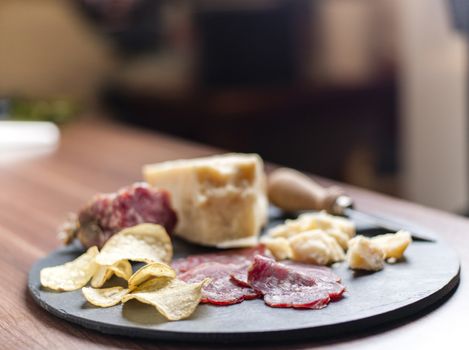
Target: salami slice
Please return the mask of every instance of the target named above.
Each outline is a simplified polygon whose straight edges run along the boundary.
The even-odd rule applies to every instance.
[[[237,268],[232,271],[230,276],[231,276],[232,281],[239,286],[250,287],[249,283],[248,282],[248,270],[252,264],[252,261],[248,261],[243,264],[239,264]]]
[[[289,260],[278,262],[289,267],[295,270],[295,272],[309,276],[313,276],[322,280],[332,282],[340,282],[341,278],[330,269],[329,267],[310,264],[294,262]]]
[[[179,279],[190,283],[199,282],[208,277],[211,279],[210,284],[204,287],[201,302],[204,303],[208,303],[221,306],[235,304],[247,300],[256,298],[260,295],[251,288],[234,284],[230,276],[232,272],[239,268],[239,265],[231,264],[224,264],[217,262],[208,262],[199,265],[179,275]]]
[[[314,265],[294,262],[289,260],[286,260],[279,263],[286,265],[290,267],[300,274],[304,274],[306,278],[312,275],[325,281],[336,282],[340,282],[340,277],[333,273],[331,269],[325,266]],[[238,269],[234,270],[231,275],[232,280],[237,284],[243,286],[249,287],[248,276],[248,270],[252,263],[251,261],[241,264],[240,264]]]
[[[255,290],[263,295],[266,304],[273,307],[287,307],[311,309],[319,309],[325,307],[332,300],[336,300],[340,299],[345,290],[344,286],[336,281],[340,280],[331,270],[330,273],[322,269],[309,268],[306,266],[297,266],[293,263],[279,263],[272,259],[262,256],[256,256],[253,263],[248,272],[248,283]]]
[[[172,266],[177,272],[182,273],[190,270],[199,265],[210,262],[214,262],[224,264],[242,265],[248,267],[256,255],[264,255],[266,250],[264,246],[260,245],[259,246],[252,248],[237,249],[229,250],[218,253],[201,254],[189,256],[184,258],[176,259],[173,261]]]

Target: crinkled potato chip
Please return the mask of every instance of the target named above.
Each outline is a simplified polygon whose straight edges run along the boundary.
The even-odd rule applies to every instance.
[[[99,288],[103,286],[107,280],[109,280],[114,273],[118,277],[128,280],[132,274],[132,267],[130,263],[126,260],[122,260],[111,266],[100,266],[94,275],[91,281],[91,286],[95,288]]]
[[[99,252],[97,247],[95,246],[88,249],[87,252],[72,261],[59,266],[43,268],[40,273],[40,277],[41,285],[48,288],[59,291],[72,291],[81,288],[86,285],[98,269],[98,265],[95,263],[95,259]]]
[[[87,287],[82,288],[82,292],[87,301],[92,304],[96,306],[103,307],[110,307],[115,305],[119,303],[126,294],[130,291],[119,286],[118,286],[116,287],[98,289]]]
[[[132,290],[146,281],[153,278],[163,277],[167,278],[171,278],[171,279],[176,277],[176,272],[169,266],[163,263],[156,262],[156,263],[149,264],[144,266],[137,271],[128,279],[129,289]]]
[[[131,277],[133,272],[132,267],[132,266],[128,260],[122,260],[116,264],[108,267],[117,277],[127,280]]]
[[[146,281],[141,284],[133,290],[131,291],[132,293],[146,291],[160,289],[165,286],[171,279],[172,278],[154,278]]]
[[[171,241],[165,229],[160,225],[144,223],[123,230],[113,236],[106,242],[98,256],[96,258],[96,262],[101,265],[111,266],[122,260],[138,261],[147,263],[160,262],[170,263],[173,251]]]
[[[168,280],[157,279],[157,283],[153,285],[153,280],[147,281],[147,288],[143,289],[140,288],[136,291],[123,297],[122,302],[124,303],[132,299],[137,299],[138,301],[152,305],[165,317],[169,320],[180,320],[189,317],[195,310],[201,300],[202,292],[202,288],[210,282],[208,278],[198,283],[188,283],[175,279]]]
[[[111,271],[107,266],[99,266],[92,278],[91,281],[91,286],[95,288],[99,288],[103,286],[104,285],[106,281],[110,279],[113,273],[112,269]]]

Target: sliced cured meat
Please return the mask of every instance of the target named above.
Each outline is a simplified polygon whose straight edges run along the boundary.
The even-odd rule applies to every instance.
[[[340,277],[334,273],[332,271],[330,268],[323,266],[308,264],[294,262],[289,260],[284,261],[278,262],[292,268],[298,273],[306,275],[305,277],[308,278],[312,275],[325,281],[336,282],[340,282]],[[250,286],[248,280],[248,270],[252,263],[253,262],[248,262],[243,264],[231,274],[232,280],[237,284],[243,286]]]
[[[301,274],[305,274],[307,276],[313,276],[317,278],[321,279],[325,281],[336,282],[340,282],[341,278],[336,274],[328,267],[324,266],[303,263],[295,262],[289,260],[278,262],[282,264],[288,266],[292,268],[297,272]]]
[[[177,221],[176,213],[171,206],[169,193],[167,191],[150,187],[145,183],[137,183],[121,189],[115,193],[101,194],[95,195],[85,208],[82,209],[78,215],[78,223],[74,229],[67,235],[66,240],[70,242],[73,237],[77,236],[81,242],[86,248],[94,245],[101,247],[114,234],[125,228],[133,226],[142,223],[151,223],[163,225],[168,232],[172,233]]]
[[[190,270],[199,265],[210,262],[216,262],[222,264],[242,265],[248,267],[256,255],[264,255],[266,250],[263,244],[252,248],[236,249],[224,251],[222,252],[194,255],[183,258],[175,259],[172,264],[172,266],[177,272],[182,273]]]
[[[230,275],[233,282],[239,286],[250,287],[249,283],[248,282],[248,270],[252,264],[252,261],[248,261],[246,262],[238,265],[238,267],[232,271],[231,275]]]
[[[296,264],[289,264],[279,263],[272,259],[262,256],[256,256],[248,273],[248,284],[255,290],[263,295],[266,304],[273,307],[291,307],[296,308],[319,309],[325,307],[332,300],[336,300],[340,298],[345,290],[344,286],[337,282],[338,277],[334,275],[332,271],[327,275],[324,270],[309,269],[303,266],[297,269]]]
[[[247,283],[247,271],[253,260],[254,256],[265,254],[265,247],[261,245],[253,248],[238,249],[230,250],[218,253],[200,254],[174,260],[172,264],[173,268],[179,273],[179,277],[185,281],[196,282],[200,281],[207,277],[212,279],[211,284],[204,288],[202,302],[209,303],[216,305],[228,305],[255,298],[259,296]],[[232,276],[236,276],[239,280],[233,278]]]
[[[241,302],[247,300],[256,298],[260,295],[250,287],[245,287],[234,284],[230,277],[231,273],[239,267],[238,265],[228,264],[223,264],[216,262],[210,262],[201,264],[184,273],[179,275],[178,278],[189,283],[199,282],[208,277],[211,279],[210,284],[203,288],[201,302],[217,305],[229,305]]]

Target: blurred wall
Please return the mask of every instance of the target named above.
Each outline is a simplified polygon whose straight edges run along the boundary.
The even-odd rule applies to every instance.
[[[396,57],[396,24],[394,0],[327,0],[319,2],[317,19],[318,23],[313,23],[317,45],[312,65],[313,75],[320,75],[326,82],[336,84],[360,84],[376,78],[385,69],[395,65]]]
[[[69,1],[55,0],[0,0],[0,97],[16,95],[35,97],[70,97],[78,99],[92,99],[103,79],[113,69],[114,59],[111,54],[111,48],[89,28]]]
[[[450,211],[462,211],[467,209],[468,199],[468,174],[467,170],[468,144],[467,120],[468,116],[467,105],[467,47],[463,38],[452,29],[447,9],[447,2],[442,0],[399,0],[398,4],[399,32],[401,60],[400,81],[401,105],[401,136],[400,149],[402,167],[401,182],[404,196],[416,202]]]
[[[465,41],[451,29],[445,0],[312,0],[316,5],[311,12],[311,55],[306,57],[305,73],[321,90],[326,86],[335,91],[338,87],[349,92],[365,87],[374,91],[374,82],[385,82],[398,74],[400,102],[400,188],[395,190],[391,179],[392,191],[414,201],[452,211],[464,210],[468,202],[466,78],[466,66],[467,62]],[[169,4],[172,10],[162,12],[172,24],[167,26],[171,45],[165,51],[123,59],[116,52],[110,40],[96,31],[81,15],[71,0],[0,0],[0,98],[18,95],[22,97],[70,97],[74,99],[89,101],[96,97],[103,82],[120,80],[160,96],[171,90],[186,92],[191,69],[186,61],[192,51],[190,25],[186,20],[189,15],[175,2]],[[383,181],[376,180],[373,167],[379,156],[373,155],[374,148],[365,144],[366,148],[348,160],[346,181],[383,191]],[[363,119],[360,123],[344,118],[333,121],[340,128],[357,131],[366,130],[371,122],[383,123],[383,109],[372,109],[370,119]],[[327,111],[344,103],[344,94],[331,95],[322,108]],[[366,95],[366,104],[384,104]],[[341,162],[337,154],[326,156]],[[355,110],[350,110],[350,114],[360,114]],[[230,108],[240,105],[232,102]],[[311,115],[312,120],[319,115]]]

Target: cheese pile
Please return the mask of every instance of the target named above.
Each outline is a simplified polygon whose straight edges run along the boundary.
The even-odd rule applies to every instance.
[[[379,235],[372,238],[361,236],[354,237],[356,232],[353,222],[342,217],[329,215],[325,212],[301,214],[296,220],[288,220],[283,224],[273,228],[260,240],[271,252],[277,260],[289,259],[300,262],[322,265],[326,265],[336,262],[346,260],[350,268],[374,271],[382,270],[386,259],[400,259],[411,242],[411,235],[405,231],[400,231],[394,234]]]
[[[325,265],[338,261],[344,260],[345,256],[344,250],[347,246],[347,241],[355,235],[355,225],[350,221],[340,217],[331,216],[325,212],[318,213],[308,213],[300,215],[296,220],[288,220],[283,224],[270,229],[266,236],[262,237],[262,243],[266,245],[276,259],[280,260],[285,259],[290,259],[301,262]]]
[[[257,245],[257,238],[260,230],[267,220],[267,212],[268,204],[265,187],[266,182],[262,159],[256,154],[227,154],[203,158],[171,161],[150,165],[146,165],[143,169],[144,178],[150,185],[168,190],[171,195],[171,202],[178,215],[178,222],[175,230],[175,234],[191,242],[209,246],[215,246],[221,248],[251,246]]]

